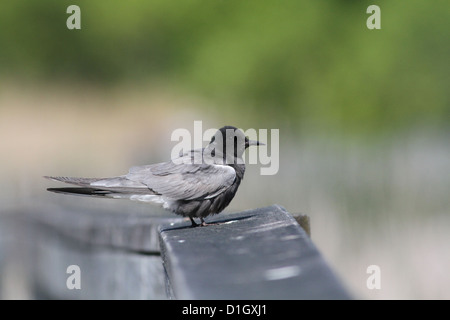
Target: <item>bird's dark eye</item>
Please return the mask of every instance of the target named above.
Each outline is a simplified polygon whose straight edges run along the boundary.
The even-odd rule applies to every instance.
[[[210,143],[213,143],[215,141],[215,137],[214,135],[211,139]]]

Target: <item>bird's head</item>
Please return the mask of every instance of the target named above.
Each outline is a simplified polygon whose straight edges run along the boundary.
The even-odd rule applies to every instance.
[[[212,149],[211,156],[221,156],[228,161],[231,160],[236,164],[236,159],[241,159],[244,152],[247,147],[252,146],[257,146],[265,144],[258,141],[251,140],[240,130],[235,127],[231,126],[224,126],[217,131],[211,139],[208,147]]]

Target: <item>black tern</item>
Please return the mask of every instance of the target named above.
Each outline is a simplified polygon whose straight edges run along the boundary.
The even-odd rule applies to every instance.
[[[205,148],[191,150],[168,162],[132,167],[126,175],[108,178],[89,178],[57,177],[45,176],[45,178],[74,185],[78,187],[50,188],[46,190],[58,193],[120,199],[130,199],[162,205],[162,207],[184,217],[189,217],[193,227],[198,226],[193,218],[199,218],[202,226],[208,225],[203,219],[210,215],[217,214],[224,210],[234,197],[244,175],[245,165],[242,157],[245,150],[250,146],[265,145],[258,141],[249,140],[242,131],[232,126],[225,126],[218,130]]]

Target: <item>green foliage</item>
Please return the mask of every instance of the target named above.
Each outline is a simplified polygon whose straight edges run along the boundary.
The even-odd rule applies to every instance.
[[[325,1],[201,0],[179,1],[155,0],[150,1],[86,0],[76,2],[82,10],[82,30],[66,29],[66,8],[75,2],[47,0],[33,1],[16,0],[3,3],[0,12],[0,76],[52,81],[64,79],[109,85],[123,82],[161,81],[183,87],[197,94],[236,107],[236,111],[245,107],[247,113],[263,121],[280,121],[291,126],[343,132],[351,134],[372,133],[389,134],[400,129],[412,130],[418,126],[448,127],[450,112],[449,74],[450,38],[448,23],[450,16],[450,1],[434,1],[431,6],[422,0],[376,1],[381,9],[381,30],[367,30],[366,25],[368,1]]]

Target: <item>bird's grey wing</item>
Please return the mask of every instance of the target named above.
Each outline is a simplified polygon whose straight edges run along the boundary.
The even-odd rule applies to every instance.
[[[215,196],[223,192],[234,183],[236,176],[235,170],[231,166],[212,164],[198,163],[190,163],[188,160],[189,155],[186,155],[174,161],[138,167],[132,167],[126,177],[129,180],[144,184],[151,189],[165,197],[176,200],[208,199]]]

